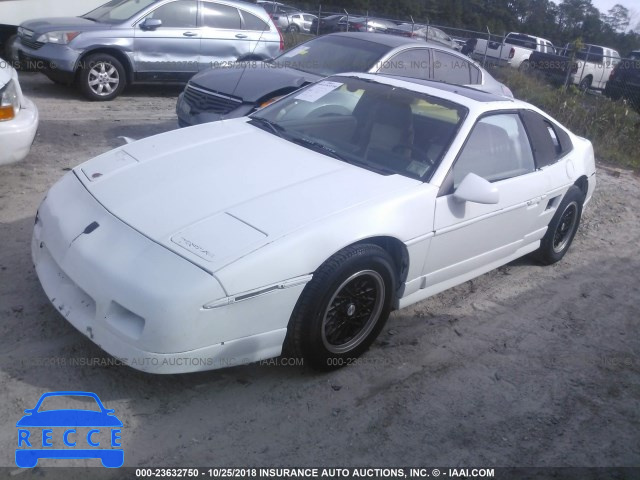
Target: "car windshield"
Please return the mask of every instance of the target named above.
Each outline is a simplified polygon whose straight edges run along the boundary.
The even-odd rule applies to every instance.
[[[391,47],[365,40],[355,38],[338,36],[324,36],[310,41],[292,49],[276,58],[273,62],[280,67],[288,67],[321,76],[325,76],[345,72],[365,72],[374,66],[383,55],[389,51]]]
[[[127,20],[158,0],[112,0],[107,3],[82,16],[84,18],[98,22],[114,24]]]
[[[351,164],[385,175],[397,174],[425,181],[429,179],[453,140],[467,113],[465,107],[440,98],[406,89],[355,77],[335,76],[311,85],[292,94],[253,114],[250,123],[271,133],[310,149]]]
[[[100,412],[101,410],[95,399],[91,396],[77,395],[54,395],[44,398],[38,410],[40,412],[59,410],[74,410],[95,411]]]

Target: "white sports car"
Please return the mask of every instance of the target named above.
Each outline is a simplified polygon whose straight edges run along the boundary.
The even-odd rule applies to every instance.
[[[320,369],[334,368],[363,353],[380,332],[391,310],[400,309],[534,251],[544,263],[554,263],[565,255],[579,226],[581,214],[596,187],[593,146],[529,104],[464,87],[366,74],[337,75],[295,92],[250,116],[168,132],[126,145],[81,164],[54,185],[38,210],[31,249],[37,272],[48,298],[68,321],[106,351],[132,367],[160,374],[212,369],[274,357],[285,351]]]

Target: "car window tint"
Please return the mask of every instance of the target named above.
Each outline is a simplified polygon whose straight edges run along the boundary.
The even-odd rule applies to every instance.
[[[467,61],[457,56],[437,50],[433,50],[434,57],[433,62],[433,80],[454,84],[466,85],[471,83],[470,63]]]
[[[306,13],[303,17],[305,21],[309,21],[310,22],[314,20],[316,18],[312,15],[308,15]]]
[[[429,49],[424,48],[422,49],[413,49],[398,53],[398,54],[383,62],[382,66],[379,70],[379,73],[398,75],[412,78],[429,79],[429,70],[430,66]]]
[[[203,2],[204,26],[208,27],[224,29],[230,29],[237,30],[241,29],[241,20],[239,12],[235,7],[209,2]]]
[[[482,82],[482,74],[480,69],[471,63],[469,61],[470,73],[471,77],[470,84],[481,84]]]
[[[156,0],[130,0],[126,1],[120,0],[113,0],[82,16],[85,18],[91,18],[104,23],[117,23],[128,19],[152,4]]]
[[[572,144],[568,135],[563,129],[536,112],[530,111],[523,111],[522,114],[531,142],[537,167],[540,168],[553,163],[572,149]]]
[[[482,177],[491,182],[499,181],[532,172],[535,168],[532,151],[524,127],[517,114],[498,114],[481,118],[474,127],[452,170],[454,189],[458,186],[468,173],[473,173]]]
[[[269,25],[264,21],[255,15],[245,11],[241,11],[242,17],[244,21],[243,25],[243,29],[248,30],[265,31],[269,31],[270,29]]]
[[[158,19],[162,21],[162,27],[172,28],[193,28],[197,26],[197,1],[193,0],[179,0],[161,6],[149,14],[146,18]]]

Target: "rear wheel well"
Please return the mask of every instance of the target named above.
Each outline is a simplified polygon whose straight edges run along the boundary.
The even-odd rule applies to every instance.
[[[112,56],[116,58],[121,63],[124,68],[126,72],[126,83],[130,85],[133,81],[133,70],[128,57],[121,51],[117,49],[103,48],[99,48],[85,52],[79,60],[76,66],[75,74],[77,79],[79,74],[82,69],[82,65],[84,61],[88,56],[99,53],[107,54]]]
[[[586,198],[588,191],[588,178],[584,175],[579,178],[578,178],[574,184],[575,186],[579,188],[585,198]]]

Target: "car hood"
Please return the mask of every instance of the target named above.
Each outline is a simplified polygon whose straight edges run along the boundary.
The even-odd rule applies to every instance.
[[[366,202],[382,199],[422,183],[415,180],[397,175],[386,176],[351,165],[292,143],[247,123],[246,117],[177,130],[129,144],[95,158],[75,168],[74,172],[94,197],[111,213],[136,230],[212,273],[251,252],[311,223]]]
[[[30,30],[34,32],[34,37],[41,34],[54,31],[83,31],[109,29],[112,28],[112,25],[93,21],[80,17],[53,17],[49,18],[41,18],[29,20],[21,24],[21,27]]]
[[[321,77],[317,75],[300,71],[296,69],[265,62],[247,62],[243,63],[234,63],[227,67],[215,67],[195,75],[189,82],[195,86],[241,98],[246,102],[255,102],[276,91],[289,88],[297,89],[309,83],[318,81]]]

